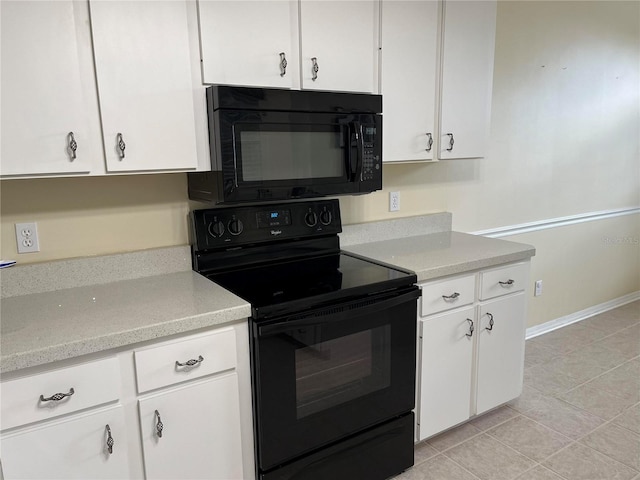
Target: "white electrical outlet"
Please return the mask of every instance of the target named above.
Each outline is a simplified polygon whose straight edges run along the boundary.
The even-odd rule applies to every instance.
[[[542,280],[537,280],[535,283],[535,289],[534,296],[540,296],[542,293]]]
[[[400,209],[400,192],[395,191],[397,192],[390,192],[389,197],[389,211],[393,212],[401,210]]]
[[[19,223],[15,224],[16,231],[17,249],[18,253],[31,253],[40,252],[37,229],[37,223],[33,222],[28,223]]]

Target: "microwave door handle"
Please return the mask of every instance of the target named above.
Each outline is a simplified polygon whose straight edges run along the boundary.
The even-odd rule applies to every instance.
[[[355,141],[355,148],[350,139],[350,144],[349,163],[351,178],[352,181],[356,181],[361,177],[362,173],[363,142],[362,133],[362,128],[360,122],[351,122],[351,136]]]

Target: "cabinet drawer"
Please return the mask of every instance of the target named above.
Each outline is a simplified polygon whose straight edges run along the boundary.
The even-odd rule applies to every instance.
[[[2,430],[38,421],[118,400],[120,391],[120,373],[118,359],[114,357],[86,363],[2,382],[1,424]],[[46,400],[54,396],[59,399]]]
[[[183,340],[135,351],[136,372],[138,392],[140,393],[192,379],[235,368],[236,364],[235,331],[231,329],[226,329],[215,332],[193,336]]]
[[[520,263],[482,272],[480,275],[480,300],[485,300],[510,293],[524,290],[526,284],[528,273],[528,264]]]
[[[470,304],[474,301],[475,276],[474,274],[441,281],[426,283],[421,286],[422,291],[421,304],[421,316],[425,316],[450,309]]]

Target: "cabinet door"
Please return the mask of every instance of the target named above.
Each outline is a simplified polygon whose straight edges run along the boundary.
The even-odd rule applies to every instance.
[[[384,127],[383,132],[383,162],[400,161],[433,160],[435,148],[435,113],[437,50],[440,1],[382,1],[382,9],[381,92],[383,96]]]
[[[110,409],[84,415],[76,415],[59,422],[51,423],[2,436],[1,449],[3,471],[5,480],[20,479],[96,479],[120,479],[129,478],[127,446],[124,417],[121,405]],[[107,445],[108,435],[107,424],[114,443],[110,454]]]
[[[297,1],[283,0],[264,1],[210,0],[199,0],[199,16],[203,78],[205,84],[223,84],[268,87],[299,88],[298,6]],[[281,69],[282,53],[286,62],[286,69]]]
[[[522,390],[525,337],[525,296],[523,292],[511,296],[500,298],[480,305],[478,325],[478,339],[477,388],[476,413],[480,414],[488,410],[513,399],[520,395]]]
[[[140,422],[145,464],[146,479],[217,479],[222,480],[243,479],[237,375],[235,372],[226,375],[165,392],[149,396],[139,400]],[[163,425],[161,437],[157,432],[159,419]]]
[[[468,419],[470,414],[473,349],[473,340],[475,333],[471,328],[474,317],[474,308],[470,307],[420,321],[421,334],[419,403],[418,408],[418,440],[422,440]]]
[[[86,5],[72,1],[39,2],[31,1],[0,1],[1,17],[2,92],[1,161],[0,172],[2,176],[19,175],[91,172],[93,161],[101,162],[103,157],[95,84],[92,65],[90,32],[87,26],[88,16]],[[71,146],[72,133],[76,143],[75,159]]]
[[[444,1],[444,11],[442,59],[441,120],[439,159],[481,157],[485,155],[489,132],[493,75],[496,13],[496,2],[486,0],[468,1],[462,0]]]
[[[332,90],[362,92],[378,92],[377,73],[379,38],[378,30],[379,6],[378,0],[345,0],[341,1],[321,0],[301,0],[300,5],[301,65],[302,89]],[[313,57],[317,65],[317,77],[314,81]]]
[[[195,168],[197,164],[195,115],[187,22],[187,6],[185,1],[116,1],[90,0],[96,68],[107,166],[108,171],[123,171]]]

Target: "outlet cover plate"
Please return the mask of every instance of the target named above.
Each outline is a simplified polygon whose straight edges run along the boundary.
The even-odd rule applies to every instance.
[[[26,223],[15,223],[16,232],[17,250],[19,254],[40,252],[37,228],[37,222],[28,222]]]

